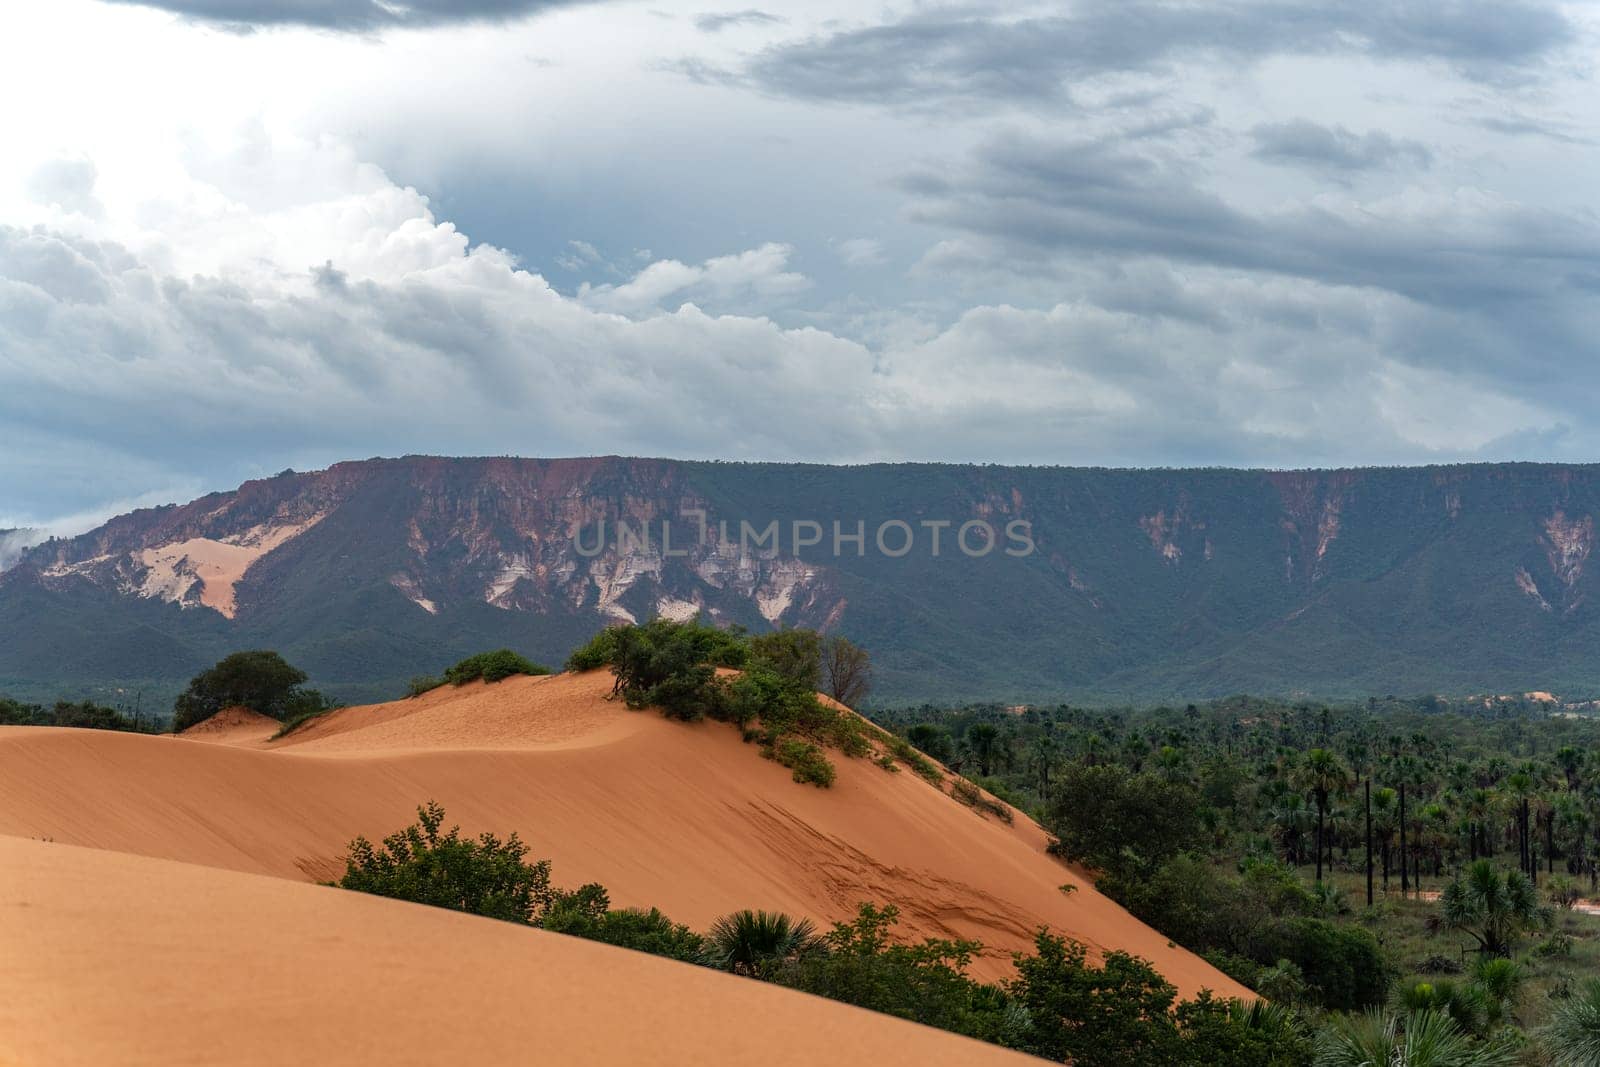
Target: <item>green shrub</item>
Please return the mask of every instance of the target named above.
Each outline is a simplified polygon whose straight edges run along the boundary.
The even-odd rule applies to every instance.
[[[613,691],[634,708],[657,707],[670,718],[691,721],[707,718],[737,724],[746,740],[761,740],[764,754],[794,769],[796,780],[827,787],[835,778],[834,766],[822,753],[822,747],[835,748],[854,759],[872,754],[869,733],[874,730],[855,714],[822,704],[815,691],[821,644],[815,632],[795,630],[749,638],[741,631],[657,618],[645,624],[609,627],[569,657],[568,666],[574,670],[609,665],[615,677]],[[718,666],[740,669],[737,677],[718,678]]]
[[[565,663],[565,670],[575,672],[580,672],[598,669],[612,665],[617,654],[616,627],[607,627],[599,632],[588,642],[571,653]]]
[[[287,718],[279,729],[271,736],[270,740],[277,740],[295,731],[306,724],[339,709],[341,705],[324,701],[320,695],[314,691],[308,691],[315,700],[317,707],[308,706]]]
[[[805,629],[789,629],[752,637],[749,641],[750,665],[764,667],[807,692],[814,692],[819,688],[822,663],[822,640],[817,632]]]
[[[734,717],[726,709],[729,697],[715,677],[715,666],[742,666],[746,657],[740,634],[726,632],[694,622],[685,624],[658,618],[642,626],[620,626],[609,629],[611,649],[609,660],[615,676],[613,692],[623,696],[632,708],[658,706],[671,717],[689,721],[707,717]]]
[[[361,836],[350,842],[345,874],[336,884],[343,888],[521,923],[535,923],[556,899],[550,885],[549,861],[526,862],[528,850],[514,832],[505,842],[486,832],[474,840],[460,838],[457,826],[442,834],[444,810],[431,801],[418,809],[418,822],[384,839],[380,848]]]
[[[1270,922],[1260,933],[1254,957],[1259,960],[1287,960],[1298,966],[1306,977],[1310,997],[1326,1009],[1342,1011],[1356,1011],[1383,1004],[1392,971],[1373,935],[1358,927],[1336,925],[1325,920],[1305,917],[1291,917]]]
[[[920,776],[931,783],[942,786],[944,779],[944,775],[937,766],[903,738],[891,737],[886,743],[894,757],[908,766]]]
[[[1003,822],[1011,822],[1011,808],[996,800],[990,800],[978,786],[962,777],[958,777],[950,787],[950,795],[970,808],[995,816]]]
[[[655,908],[611,910],[608,894],[603,887],[592,884],[571,892],[558,892],[540,923],[543,929],[686,962],[698,962],[704,954],[705,940],[684,925],[675,923]]]
[[[929,939],[917,944],[896,944],[890,932],[898,920],[898,909],[861,904],[854,922],[836,924],[825,938],[825,951],[804,955],[777,973],[776,980],[785,986],[863,1008],[960,1033],[989,1038],[1019,1040],[1024,1036],[1025,1020],[998,991],[971,981],[964,972],[980,946],[976,942]]]
[[[1124,1065],[1181,1063],[1180,1038],[1171,1010],[1176,999],[1176,989],[1143,961],[1120,951],[1108,951],[1099,967],[1090,965],[1084,945],[1040,931],[1036,938],[1036,954],[1016,958],[1017,977],[1008,984],[1008,991],[1027,1011],[1031,1024],[1024,1050],[1056,1062]]]
[[[442,687],[447,684],[445,678],[426,675],[420,675],[412,678],[408,684],[407,691],[408,698],[415,698]]]
[[[1535,945],[1532,950],[1533,954],[1542,958],[1569,958],[1573,955],[1574,945],[1572,937],[1561,931],[1555,931],[1549,937]]]
[[[763,754],[792,770],[794,782],[812,784],[822,788],[830,787],[834,782],[836,773],[835,768],[817,745],[795,738],[781,738],[763,750]]]
[[[516,675],[542,676],[552,673],[548,668],[533,663],[517,653],[508,649],[501,649],[468,657],[445,671],[444,682],[458,687],[480,679],[486,683],[494,683]]]
[[[1254,989],[1263,967],[1249,958],[1218,949],[1200,953],[1203,959],[1224,974],[1245,986]]]

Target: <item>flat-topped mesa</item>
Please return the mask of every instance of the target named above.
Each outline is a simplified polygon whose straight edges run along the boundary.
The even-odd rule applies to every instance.
[[[178,687],[195,669],[241,647],[280,648],[340,699],[374,699],[420,668],[418,649],[438,649],[441,661],[474,648],[513,646],[553,663],[607,622],[700,616],[758,631],[797,626],[842,632],[874,652],[883,701],[1152,702],[1249,692],[1337,699],[1392,692],[1600,691],[1600,651],[1600,623],[1591,555],[1600,500],[1600,467],[1519,464],[1325,471],[1132,470],[897,464],[851,467],[685,462],[657,459],[454,459],[411,457],[339,464],[324,471],[267,478],[183,505],[130,512],[84,535],[26,548],[0,576],[0,676],[44,690],[61,682]],[[71,679],[50,673],[70,660]]]

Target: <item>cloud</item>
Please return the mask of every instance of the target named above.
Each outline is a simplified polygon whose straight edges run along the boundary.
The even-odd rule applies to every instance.
[[[47,226],[0,230],[0,420],[23,446],[0,464],[0,488],[13,500],[54,462],[135,484],[229,484],[244,476],[361,455],[408,452],[569,454],[607,451],[706,457],[852,461],[901,458],[1106,463],[1214,462],[1297,463],[1469,456],[1503,433],[1558,425],[1560,414],[1502,392],[1493,377],[1396,363],[1396,353],[1467,342],[1451,321],[1400,295],[1293,277],[1247,277],[1206,266],[1181,273],[1159,264],[1068,286],[1080,295],[1037,310],[1001,304],[974,307],[934,332],[901,332],[877,350],[817,328],[782,328],[763,315],[705,311],[697,302],[779,299],[804,285],[782,243],[692,264],[658,259],[621,284],[564,296],[495,247],[471,244],[411,190],[392,185],[333,147],[251,149],[248,175],[223,167],[240,189],[271,189],[282,203],[267,213],[230,201],[193,214],[145,213],[209,258],[170,268],[114,238],[116,216],[97,235]],[[1158,170],[1081,149],[1031,162],[1037,184],[1125,197],[1123,226],[1135,234],[1150,226],[1148,198],[1172,197]],[[1424,439],[1400,398],[1421,382],[1488,421],[1432,427]],[[1187,241],[1216,224],[1224,250],[1273,231],[1212,204]],[[1037,147],[1021,141],[991,150],[1020,168]],[[1594,391],[1592,375],[1568,393],[1575,404]],[[137,245],[160,251],[159,235],[140,230]],[[292,196],[284,181],[322,175]],[[198,203],[178,188],[174,204]]]
[[[882,241],[870,238],[851,238],[836,243],[834,247],[836,253],[843,263],[851,267],[869,267],[882,265],[887,259]]]
[[[1502,115],[1480,117],[1472,120],[1473,124],[1492,133],[1515,137],[1539,137],[1570,145],[1592,145],[1595,141],[1589,137],[1578,136],[1568,131],[1564,124],[1513,113]]]
[[[47,536],[41,531],[30,529],[0,529],[0,573],[9,569],[26,549],[45,540]]]
[[[771,93],[819,100],[852,101],[914,107],[973,107],[1001,102],[1030,106],[1067,101],[1076,85],[1107,75],[1157,71],[1173,63],[1210,57],[1230,64],[1257,63],[1276,55],[1354,54],[1383,59],[1442,63],[1471,79],[1491,82],[1526,75],[1576,40],[1577,32],[1558,4],[1544,0],[1451,0],[1447,4],[1402,0],[1337,0],[1309,5],[1290,0],[1084,0],[1067,13],[1024,14],[1017,17],[958,8],[917,12],[897,21],[833,32],[772,46],[755,56],[741,73],[754,84]]]
[[[277,26],[297,26],[344,32],[366,33],[399,28],[421,28],[463,23],[510,21],[569,4],[575,0],[387,0],[104,0],[104,2],[155,8],[238,32]]]
[[[690,301],[726,307],[755,298],[764,307],[811,287],[806,276],[786,269],[793,249],[785,244],[769,243],[738,254],[712,258],[695,267],[675,260],[661,260],[650,264],[628,281],[618,285],[582,285],[577,298],[588,307],[630,314],[656,312],[666,301]]]
[[[697,28],[706,33],[716,33],[729,28],[743,26],[782,25],[786,20],[770,13],[755,9],[746,9],[741,11],[717,13],[708,13],[697,16],[694,21]]]
[[[64,211],[93,217],[101,215],[103,208],[93,194],[98,174],[92,161],[80,158],[49,160],[37,167],[28,177],[24,185],[24,193],[35,203],[57,207]]]
[[[1326,126],[1304,119],[1279,123],[1260,124],[1252,130],[1256,157],[1271,162],[1320,170],[1353,172],[1391,168],[1425,168],[1432,163],[1432,153],[1419,141],[1392,137],[1378,130],[1359,135],[1341,126]]]
[[[1528,206],[1465,186],[1446,191],[1415,189],[1365,202],[1325,193],[1305,203],[1269,211],[1236,206],[1179,164],[1114,141],[1074,141],[1014,133],[993,137],[974,152],[966,168],[923,169],[907,175],[903,186],[917,199],[912,214],[921,221],[965,231],[994,243],[999,257],[1021,255],[1032,260],[1087,253],[1118,257],[1155,256],[1221,268],[1268,272],[1333,284],[1379,288],[1424,303],[1467,310],[1530,301],[1573,290],[1575,281],[1600,268],[1600,221],[1592,213]]]
[[[577,273],[597,266],[608,267],[602,255],[596,247],[588,242],[574,239],[567,242],[567,250],[557,255],[555,261],[560,268],[571,273]]]

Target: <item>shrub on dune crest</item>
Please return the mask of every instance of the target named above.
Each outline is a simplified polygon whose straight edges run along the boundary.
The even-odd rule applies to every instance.
[[[516,675],[540,676],[551,674],[549,668],[533,663],[517,653],[508,649],[500,649],[468,657],[445,671],[444,682],[459,687],[477,679],[491,684]]]
[[[415,698],[442,687],[447,684],[444,678],[426,675],[420,675],[412,678],[409,682],[407,688],[407,697]]]
[[[821,684],[823,646],[821,637],[816,631],[801,629],[789,629],[755,636],[749,639],[750,658],[752,663],[761,665],[807,692],[815,692]]]
[[[824,645],[817,632],[796,629],[750,638],[740,629],[724,630],[695,621],[679,622],[657,617],[646,624],[614,626],[602,631],[568,658],[567,668],[580,671],[609,665],[614,675],[613,693],[622,696],[632,708],[658,707],[668,717],[688,722],[708,718],[738,724],[748,740],[761,740],[763,754],[794,770],[795,780],[825,787],[834,782],[835,770],[824,750],[833,747],[852,759],[871,755],[870,728],[859,716],[819,701],[816,690],[822,668]],[[739,669],[737,678],[717,677],[718,667]]]

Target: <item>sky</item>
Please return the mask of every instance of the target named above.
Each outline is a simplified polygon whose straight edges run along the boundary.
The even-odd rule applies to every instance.
[[[1600,458],[1600,95],[1594,84],[1600,5],[1539,0],[1081,0],[1065,3],[633,3],[622,0],[33,0],[0,16],[0,526],[73,533],[128,508],[189,498],[251,478],[382,454],[632,455],[846,463],[901,460],[1119,466],[1316,466]]]

